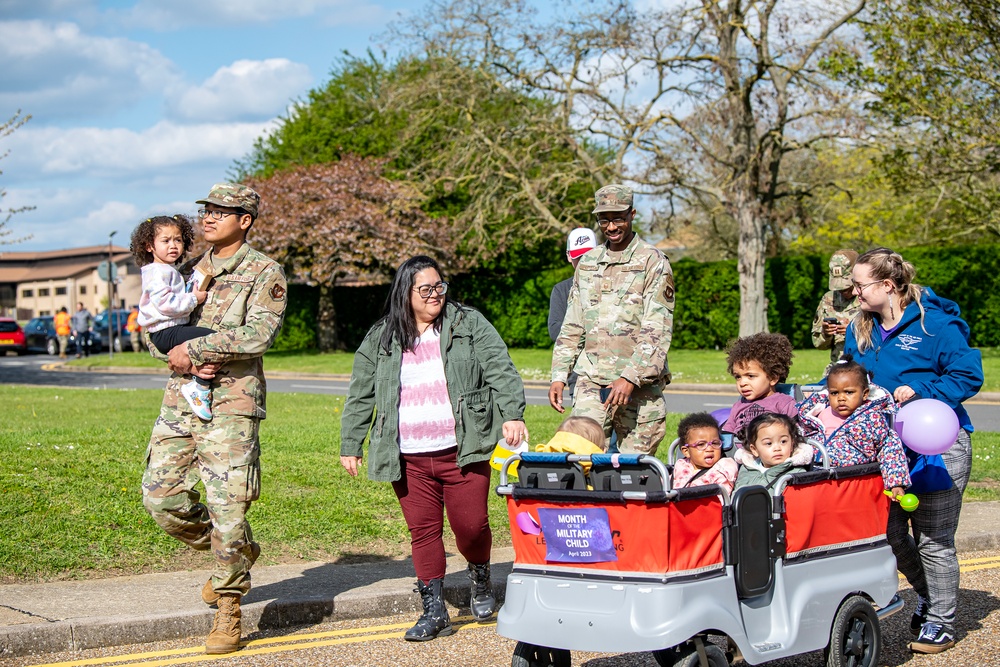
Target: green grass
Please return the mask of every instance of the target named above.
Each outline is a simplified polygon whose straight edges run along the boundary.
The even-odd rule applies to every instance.
[[[31,388],[0,386],[0,399],[5,407],[0,452],[0,582],[91,577],[209,567],[208,556],[191,552],[161,532],[147,515],[141,504],[141,482],[146,444],[163,394],[159,391]],[[349,477],[339,465],[339,431],[343,397],[302,394],[273,394],[267,398],[269,418],[262,425],[263,492],[250,514],[256,537],[264,547],[263,563],[406,555],[410,540],[390,484]],[[977,433],[973,435],[975,454],[969,500],[1000,500],[1000,433]],[[533,444],[549,440],[563,417],[548,407],[528,406],[526,418]],[[497,544],[510,543],[503,499],[490,495],[490,518]],[[667,443],[671,440],[680,416],[667,415]],[[665,444],[657,455],[666,457]]]

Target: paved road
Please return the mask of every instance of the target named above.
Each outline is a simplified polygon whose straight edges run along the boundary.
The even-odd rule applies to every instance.
[[[243,638],[247,643],[241,651],[225,658],[211,659],[203,654],[203,638],[8,659],[0,663],[12,667],[40,666],[45,667],[136,665],[163,667],[195,663],[208,667],[305,667],[391,665],[418,667],[474,667],[509,665],[515,641],[496,635],[495,624],[472,624],[467,617],[456,619],[457,634],[426,643],[405,643],[401,638],[404,631],[414,623],[415,613],[390,617],[322,624],[286,631],[271,631]],[[900,591],[907,604],[904,610],[881,622],[883,648],[879,665],[909,665],[915,667],[959,667],[998,664],[1000,650],[1000,551],[961,554],[960,564],[962,572],[957,629],[958,644],[951,650],[936,656],[913,656],[907,649],[909,616],[916,598],[903,582]],[[650,653],[602,654],[573,652],[573,666],[600,667],[656,667]],[[820,651],[765,664],[769,667],[819,667],[826,664]]]
[[[20,384],[88,388],[125,389],[163,389],[167,378],[161,374],[146,374],[95,372],[44,371],[42,366],[53,363],[53,358],[46,355],[17,356],[0,356],[0,384]],[[728,395],[709,392],[682,392],[668,391],[667,406],[669,412],[686,413],[702,410],[712,411],[722,407],[730,407],[738,396],[735,390]],[[336,395],[346,395],[348,383],[344,380],[329,380],[312,378],[282,379],[271,376],[268,380],[268,390],[281,393],[318,393]],[[965,404],[977,429],[992,432],[1000,432],[1000,411],[997,404],[976,401]],[[528,388],[525,393],[528,403],[534,405],[548,405],[547,390]]]

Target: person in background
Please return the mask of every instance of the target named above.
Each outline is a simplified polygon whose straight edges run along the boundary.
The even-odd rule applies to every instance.
[[[82,356],[89,357],[91,340],[91,333],[93,325],[93,318],[82,302],[78,302],[77,307],[77,311],[71,316],[71,325],[76,342],[77,351],[75,356],[79,359]]]
[[[133,352],[139,352],[144,349],[143,340],[141,333],[142,329],[138,323],[139,305],[133,305],[128,317],[126,327],[130,335],[131,348]]]
[[[63,306],[59,310],[54,317],[54,326],[59,346],[59,357],[63,359],[67,358],[67,351],[70,334],[72,333],[71,318],[67,311],[67,307]]]
[[[954,542],[964,494],[971,470],[973,425],[962,403],[977,394],[984,381],[981,352],[969,346],[970,327],[961,317],[957,304],[914,282],[916,270],[912,264],[888,248],[876,248],[859,257],[852,271],[852,285],[862,308],[848,329],[845,350],[872,373],[873,381],[889,390],[899,405],[916,398],[931,398],[947,403],[955,412],[961,428],[953,445],[940,455],[947,472],[939,484],[922,482],[916,473],[917,454],[908,449],[912,485],[909,491],[919,498],[919,507],[909,514],[896,503],[891,503],[886,537],[895,555],[898,567],[918,595],[917,607],[911,619],[910,631],[918,637],[908,647],[915,653],[940,653],[954,645],[960,571]]]
[[[553,287],[550,297],[550,306],[547,324],[550,337],[554,343],[557,339],[566,314],[568,298],[573,281],[571,277],[558,283]],[[589,228],[581,227],[573,230],[568,234],[566,256],[575,270],[582,256],[598,245],[593,231]],[[569,377],[568,386],[571,399],[574,393],[577,380],[576,372],[572,372]]]
[[[824,294],[817,309],[812,326],[812,344],[818,349],[830,349],[830,363],[824,371],[824,378],[830,372],[833,363],[840,359],[843,352],[847,326],[860,309],[859,301],[854,292],[851,282],[851,272],[859,254],[853,250],[843,249],[835,252],[831,257],[829,263],[829,291]]]
[[[371,327],[356,353],[341,423],[340,461],[350,476],[356,477],[363,459],[364,443],[368,438],[368,479],[391,482],[411,535],[412,558],[424,614],[404,635],[406,641],[426,641],[454,634],[443,595],[446,558],[443,535],[445,511],[460,553],[466,558],[471,581],[470,610],[479,621],[492,617],[496,606],[490,575],[492,536],[486,507],[491,488],[489,459],[501,436],[511,448],[526,440],[524,385],[497,330],[478,312],[451,300],[437,262],[428,256],[415,256],[405,261],[396,271],[382,318]]]
[[[573,399],[573,414],[590,417],[602,425],[608,437],[613,433],[620,453],[654,454],[665,433],[664,421],[666,413],[663,389],[670,379],[667,355],[672,334],[674,303],[674,281],[669,261],[658,249],[640,238],[632,228],[635,213],[632,189],[619,184],[604,186],[595,193],[595,215],[607,242],[583,255],[578,265],[568,299],[566,316],[553,350],[549,405],[563,413],[563,392],[572,371],[580,375]]]

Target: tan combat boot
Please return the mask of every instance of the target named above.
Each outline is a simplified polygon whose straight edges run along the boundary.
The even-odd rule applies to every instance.
[[[219,593],[215,592],[211,577],[206,582],[201,591],[202,600],[208,605],[212,607],[216,606],[219,598]],[[250,545],[249,565],[252,567],[260,555],[261,550],[260,545],[253,541]]]
[[[225,654],[237,651],[240,645],[241,631],[241,621],[240,596],[236,594],[221,594],[218,601],[218,610],[215,616],[212,629],[206,641],[206,654]]]

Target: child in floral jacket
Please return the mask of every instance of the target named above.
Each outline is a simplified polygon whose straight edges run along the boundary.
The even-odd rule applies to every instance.
[[[812,395],[799,405],[800,421],[818,429],[823,435],[832,466],[841,467],[879,461],[885,488],[895,497],[901,496],[910,484],[908,464],[900,437],[888,423],[897,408],[890,394],[882,388],[870,383],[866,369],[847,355],[833,365],[827,379],[827,389]]]

